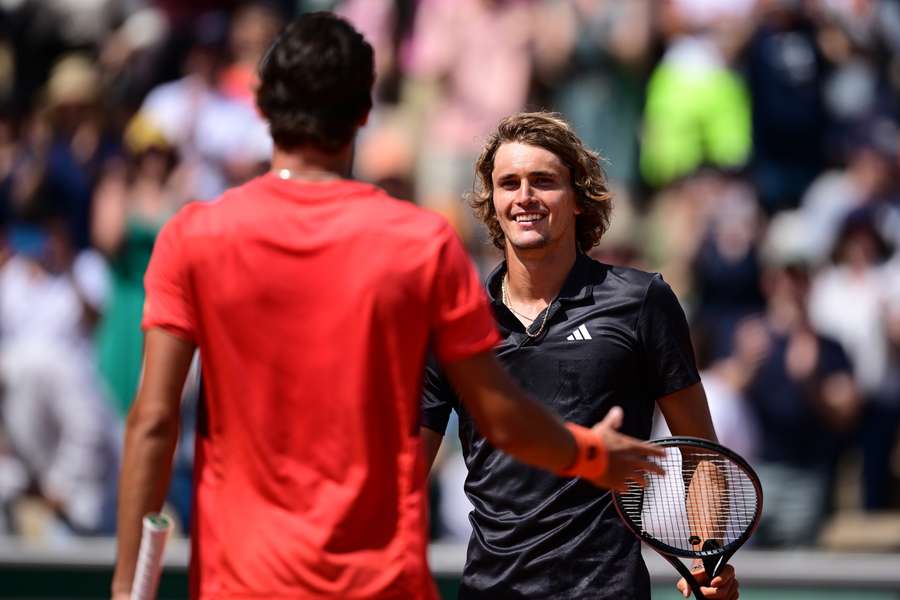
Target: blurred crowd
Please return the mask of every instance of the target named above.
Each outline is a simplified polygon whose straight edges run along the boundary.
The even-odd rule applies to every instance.
[[[144,0],[3,0],[0,8],[0,532],[62,539],[113,532],[116,475],[123,423],[140,375],[142,279],[159,228],[184,202],[211,200],[226,188],[265,172],[272,141],[254,106],[255,67],[286,19],[307,10],[336,10],[357,26],[377,50],[376,106],[357,143],[355,175],[445,215],[460,232],[482,271],[500,259],[463,200],[483,138],[503,116],[525,109],[558,110],[603,158],[616,195],[612,228],[593,253],[597,259],[662,272],[685,306],[719,438],[752,461],[763,479],[768,510],[754,543],[763,547],[811,546],[820,542],[824,524],[839,512],[900,510],[900,253],[900,0],[295,0],[253,2]],[[460,461],[444,456],[434,482],[433,535],[464,541],[468,534]],[[196,408],[196,386],[190,386],[169,506],[185,526],[190,520],[191,425]],[[45,515],[36,534],[23,515],[22,504],[38,502]]]

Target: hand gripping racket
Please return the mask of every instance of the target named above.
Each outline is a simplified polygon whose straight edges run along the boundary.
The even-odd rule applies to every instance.
[[[757,527],[761,515],[763,496],[759,478],[746,461],[731,450],[709,441],[690,437],[670,437],[649,442],[665,448],[665,456],[650,458],[666,470],[665,476],[643,471],[636,474],[644,478],[646,484],[642,488],[635,480],[629,480],[627,490],[613,493],[613,503],[623,521],[636,536],[668,560],[685,579],[697,600],[705,598],[699,584],[681,559],[701,559],[710,581],[717,575],[728,560],[749,538]]]
[[[153,513],[144,516],[142,535],[132,587],[131,600],[155,600],[162,569],[162,560],[166,542],[171,529],[170,519],[161,514]]]

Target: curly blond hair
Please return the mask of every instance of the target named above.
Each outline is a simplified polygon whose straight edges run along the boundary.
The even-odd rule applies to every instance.
[[[493,202],[492,175],[496,153],[502,144],[517,142],[542,148],[555,154],[568,169],[580,212],[576,217],[576,237],[579,248],[585,252],[597,244],[608,229],[612,210],[612,196],[607,186],[607,178],[601,166],[599,154],[587,148],[566,121],[558,113],[542,112],[527,112],[506,117],[499,124],[496,131],[488,138],[475,165],[477,188],[466,195],[477,217],[487,226],[491,240],[498,249],[505,249],[504,236],[498,220]]]

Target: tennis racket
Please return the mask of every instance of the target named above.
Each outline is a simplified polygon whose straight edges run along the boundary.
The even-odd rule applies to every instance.
[[[710,582],[718,574],[729,559],[750,537],[758,525],[762,509],[763,495],[759,478],[746,461],[734,452],[716,443],[693,437],[670,437],[649,442],[665,449],[665,456],[649,458],[666,469],[665,476],[643,471],[635,474],[645,480],[643,488],[634,480],[629,480],[626,491],[613,491],[613,503],[624,523],[636,536],[664,557],[685,579],[697,599],[705,599],[698,581],[681,559],[701,559]]]
[[[171,521],[162,514],[153,513],[145,516],[143,520],[142,535],[132,587],[131,600],[155,600],[162,569],[162,560],[166,542],[171,528]]]

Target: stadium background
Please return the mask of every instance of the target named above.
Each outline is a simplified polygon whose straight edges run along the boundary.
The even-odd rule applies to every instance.
[[[138,375],[143,271],[158,228],[186,201],[211,199],[225,188],[265,171],[270,141],[253,105],[254,66],[285,19],[304,11],[333,8],[352,21],[375,46],[378,75],[375,109],[357,144],[355,175],[448,216],[484,272],[499,259],[461,198],[473,185],[472,165],[483,137],[502,116],[528,108],[559,110],[604,158],[616,194],[613,227],[594,253],[600,259],[662,272],[688,311],[720,440],[747,456],[769,480],[765,529],[736,560],[745,598],[897,598],[900,576],[892,566],[900,547],[900,455],[896,446],[900,406],[900,171],[900,1],[890,0],[383,0],[235,2],[157,0],[1,0],[0,10],[0,597],[104,597],[111,572],[114,492],[122,424]],[[800,345],[779,377],[772,375],[773,348],[761,332],[785,305],[799,312],[811,331],[837,341],[849,361],[841,389],[801,389],[811,352]],[[434,566],[444,591],[450,594],[461,563],[467,526],[458,449],[448,443],[432,481]],[[196,385],[185,391],[185,424],[167,510],[184,526],[190,520],[190,465]],[[186,547],[174,540],[162,596],[184,598]],[[660,599],[671,596],[669,566],[651,561]]]

